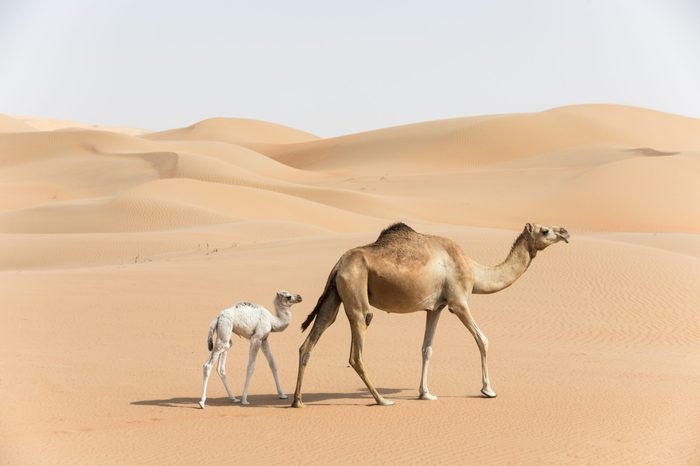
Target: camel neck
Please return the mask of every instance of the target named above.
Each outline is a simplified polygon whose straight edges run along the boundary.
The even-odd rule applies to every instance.
[[[289,306],[283,306],[275,304],[276,315],[273,315],[271,319],[272,327],[271,332],[280,332],[286,329],[289,325],[291,321],[291,312]]]
[[[506,288],[513,284],[527,269],[536,254],[536,250],[530,248],[527,239],[525,231],[515,241],[508,256],[501,264],[494,266],[486,266],[473,262],[474,286],[473,293],[480,294],[488,294],[496,292]]]

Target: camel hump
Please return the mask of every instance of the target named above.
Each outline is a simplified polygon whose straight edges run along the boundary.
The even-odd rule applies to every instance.
[[[384,229],[380,234],[377,241],[393,236],[410,234],[412,233],[416,233],[414,229],[402,222],[398,222],[400,223],[395,223]]]

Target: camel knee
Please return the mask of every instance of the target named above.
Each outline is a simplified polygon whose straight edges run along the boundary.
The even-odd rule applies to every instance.
[[[488,338],[482,333],[480,332],[478,333],[477,334],[477,342],[479,345],[483,350],[485,352],[488,350],[489,342]]]
[[[334,323],[337,317],[337,312],[327,312],[323,309],[318,315],[314,323],[314,327],[312,327],[312,333],[315,328],[319,328],[322,332],[329,327]]]
[[[310,357],[310,352],[307,348],[307,344],[303,344],[299,349],[299,357],[300,365],[305,366],[307,365]]]
[[[352,368],[356,370],[356,372],[360,373],[364,372],[364,366],[362,360],[358,357],[351,355],[349,359],[349,363]]]
[[[422,348],[422,351],[423,359],[426,360],[426,361],[430,359],[432,354],[432,347],[430,346],[426,346]]]
[[[231,340],[225,341],[218,339],[215,343],[215,349],[220,353],[226,352],[230,348],[232,344]]]

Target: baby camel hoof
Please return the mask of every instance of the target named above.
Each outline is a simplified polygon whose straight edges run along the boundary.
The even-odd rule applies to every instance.
[[[204,409],[204,403],[203,401],[199,401],[198,404],[201,409]]]
[[[390,400],[382,398],[377,402],[378,405],[383,406],[390,406],[394,405],[394,402]]]
[[[481,392],[485,397],[490,398],[494,398],[498,395],[493,390],[489,389],[482,389]]]
[[[431,400],[431,401],[439,399],[438,398],[438,397],[429,393],[424,393],[419,396],[420,401],[421,400]]]
[[[291,405],[291,407],[296,408],[301,408],[305,407],[304,403],[300,400],[299,399],[295,399]]]
[[[236,403],[240,402],[240,399],[235,397],[234,397],[227,399],[232,403]]]
[[[244,399],[245,400],[241,400],[241,404],[244,405],[250,405],[250,402],[248,400]]]
[[[280,399],[288,399],[288,396],[285,394],[279,394],[278,397]]]

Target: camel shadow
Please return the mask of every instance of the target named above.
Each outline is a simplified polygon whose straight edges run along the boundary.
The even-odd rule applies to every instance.
[[[304,393],[304,402],[316,405],[374,405],[374,400],[366,389],[358,389],[357,392],[349,393],[332,392],[328,393]],[[253,407],[280,408],[286,408],[290,406],[293,395],[288,395],[289,399],[279,399],[276,394],[265,394],[261,395],[249,395],[248,399],[251,404],[247,406],[230,402],[227,397],[215,398],[207,398],[206,407],[236,406],[242,408]],[[130,405],[145,406],[153,406],[192,409],[200,409],[198,404],[200,397],[174,397],[167,399],[159,399],[132,401]],[[408,389],[396,388],[379,388],[378,391],[383,395],[392,395]],[[343,403],[323,403],[324,401],[337,400],[358,400],[357,402]],[[404,396],[397,399],[411,399],[411,397]]]

